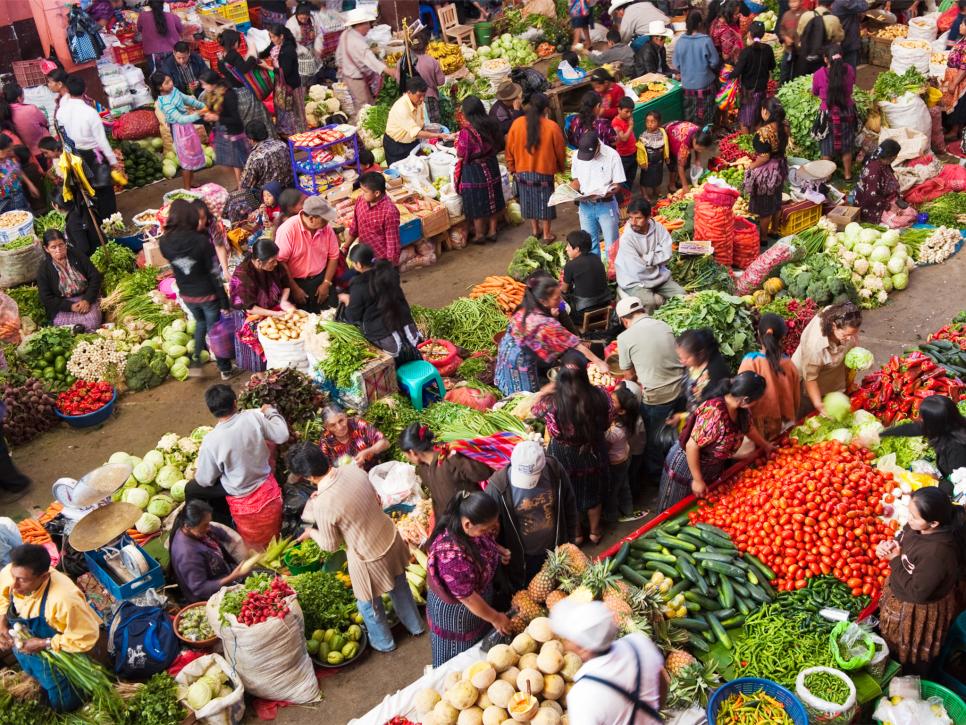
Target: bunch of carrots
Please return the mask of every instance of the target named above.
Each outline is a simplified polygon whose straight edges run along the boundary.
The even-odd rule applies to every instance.
[[[51,536],[40,522],[32,518],[27,518],[18,522],[17,526],[24,544],[28,544],[43,545],[52,541]]]
[[[469,295],[472,300],[487,295],[493,295],[502,311],[507,314],[511,314],[522,302],[526,287],[523,283],[519,282],[508,276],[502,275],[492,275],[485,278],[483,282],[473,287]]]
[[[684,227],[685,223],[684,219],[668,219],[661,215],[656,215],[653,220],[661,224],[669,233]]]

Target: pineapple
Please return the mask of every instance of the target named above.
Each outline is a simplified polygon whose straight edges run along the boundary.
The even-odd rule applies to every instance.
[[[714,663],[706,664],[696,661],[680,670],[677,676],[672,676],[665,705],[671,709],[688,707],[696,703],[705,706],[710,695],[721,683],[721,678],[715,668]]]
[[[511,606],[526,624],[542,614],[543,610],[530,596],[526,590],[522,590],[513,595],[511,602]]]
[[[556,589],[549,594],[546,599],[546,605],[548,609],[552,609],[555,605],[567,597],[567,593],[559,589]]]
[[[537,603],[544,603],[551,592],[555,587],[559,578],[567,573],[568,556],[560,551],[548,551],[546,559],[541,569],[533,578],[529,584],[528,591],[531,598]]]
[[[563,553],[567,560],[567,568],[576,575],[582,575],[588,568],[590,561],[586,555],[574,544],[566,543],[557,547],[557,551]]]
[[[582,578],[581,583],[593,592],[595,598],[603,598],[605,592],[617,590],[617,583],[618,579],[612,572],[609,562],[605,561],[597,561],[588,566]]]
[[[687,644],[688,640],[688,633],[683,628],[672,626],[671,622],[662,615],[652,618],[653,635],[652,639],[662,652],[667,653],[671,651]]]
[[[679,649],[671,649],[668,653],[665,662],[665,666],[670,676],[673,678],[679,675],[683,670],[696,662],[696,659],[686,651]]]
[[[629,602],[636,615],[641,618],[645,618],[651,620],[660,615],[660,611],[664,605],[664,598],[657,588],[647,585],[643,588],[633,590]]]
[[[526,623],[523,618],[518,614],[510,618],[510,633],[514,636],[523,632],[526,627]]]

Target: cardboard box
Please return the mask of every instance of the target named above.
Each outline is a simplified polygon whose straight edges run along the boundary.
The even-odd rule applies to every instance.
[[[858,222],[861,211],[859,207],[841,205],[835,207],[827,216],[828,220],[836,225],[838,231],[843,231],[846,226],[852,222]]]
[[[352,385],[346,388],[338,388],[318,371],[314,373],[315,383],[328,393],[330,397],[344,407],[364,412],[372,402],[398,391],[395,362],[391,356],[381,350],[378,355],[352,376]]]
[[[156,267],[161,268],[168,266],[168,262],[161,253],[159,249],[159,242],[156,240],[149,240],[144,242],[142,249],[144,254],[145,264]]]

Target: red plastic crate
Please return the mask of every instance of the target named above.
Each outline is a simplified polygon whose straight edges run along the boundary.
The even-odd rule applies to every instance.
[[[17,83],[23,88],[38,86],[46,84],[46,79],[42,69],[42,60],[36,59],[25,61],[14,61],[12,64],[12,70]]]
[[[254,7],[249,7],[248,10],[250,21],[256,28],[262,28],[261,19],[261,15],[262,9],[259,5]]]
[[[202,40],[198,42],[198,52],[202,59],[206,61],[212,69],[217,70],[218,62],[220,58],[224,55],[224,51],[218,41],[210,40]],[[244,35],[242,35],[237,49],[240,55],[244,56],[247,52],[247,46]]]
[[[144,61],[145,56],[142,44],[126,46],[113,46],[112,51],[116,64],[136,64]]]

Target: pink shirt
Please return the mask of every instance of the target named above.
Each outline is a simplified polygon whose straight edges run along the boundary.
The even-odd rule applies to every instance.
[[[279,249],[278,259],[286,264],[292,277],[298,279],[310,278],[323,272],[328,261],[339,257],[339,244],[333,229],[327,225],[314,232],[307,229],[301,221],[300,213],[283,222],[278,229],[274,240]]]
[[[35,156],[38,152],[38,143],[40,139],[50,135],[49,127],[46,115],[37,107],[29,104],[15,103],[10,105],[11,117],[13,125],[21,139]]]

